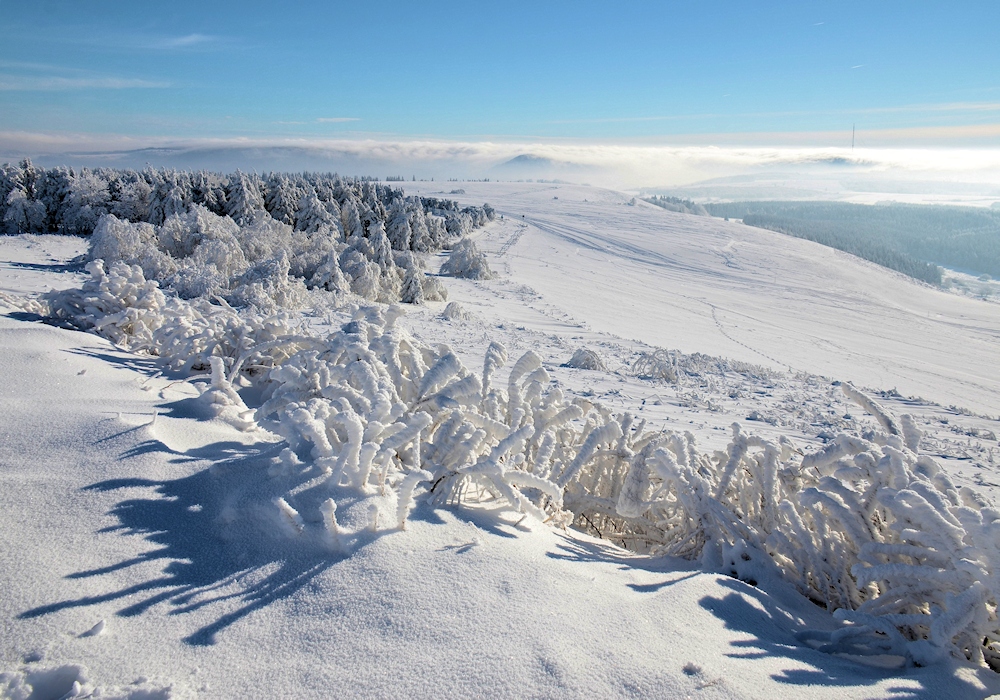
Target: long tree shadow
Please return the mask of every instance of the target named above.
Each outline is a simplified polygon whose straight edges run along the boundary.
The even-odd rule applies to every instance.
[[[21,618],[40,617],[60,610],[116,601],[126,603],[116,613],[121,616],[137,616],[160,604],[170,605],[170,615],[186,615],[210,606],[219,606],[219,616],[183,639],[191,645],[215,644],[217,634],[244,617],[298,591],[344,557],[322,539],[323,527],[309,527],[299,534],[273,503],[282,496],[307,519],[319,520],[319,505],[332,494],[324,478],[311,467],[297,467],[295,473],[276,472],[274,458],[284,443],[246,445],[226,441],[180,454],[157,441],[148,441],[130,452],[161,451],[171,454],[170,461],[182,463],[214,456],[212,466],[175,480],[115,479],[90,485],[84,490],[105,491],[142,487],[153,490],[149,496],[122,500],[111,511],[119,523],[103,531],[127,535],[139,535],[159,546],[136,557],[68,575],[72,580],[119,575],[124,569],[159,561],[166,562],[160,574],[105,593],[52,603],[23,612]],[[383,533],[361,533],[354,546],[363,546]],[[342,492],[337,501],[344,504]]]
[[[782,658],[799,662],[809,668],[790,668],[771,675],[780,683],[806,688],[811,686],[842,687],[872,686],[888,679],[907,680],[915,685],[909,687],[901,685],[888,688],[886,697],[899,698],[983,698],[983,687],[972,684],[946,666],[936,669],[881,668],[820,652],[800,642],[795,633],[807,630],[808,623],[788,610],[764,591],[736,579],[719,581],[720,585],[733,590],[722,597],[706,596],[699,601],[700,605],[725,623],[726,629],[742,633],[743,637],[732,642],[732,646],[740,650],[730,653],[730,657],[754,660],[769,658]],[[996,684],[995,674],[987,669],[979,669],[978,674],[986,687]]]
[[[57,262],[47,263],[19,262],[9,262],[6,264],[13,268],[45,272],[61,273],[72,272],[84,272],[86,268],[86,262],[82,255],[64,263]]]

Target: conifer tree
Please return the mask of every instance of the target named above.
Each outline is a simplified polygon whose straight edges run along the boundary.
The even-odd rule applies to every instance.
[[[267,179],[265,203],[266,210],[277,220],[290,225],[294,224],[296,212],[300,201],[304,193],[291,182],[288,177],[283,174],[273,174]]]
[[[364,231],[359,212],[356,199],[351,195],[345,199],[341,209],[343,227],[347,240],[364,236]]]
[[[405,268],[404,277],[400,294],[401,301],[405,303],[416,304],[420,304],[424,303],[423,288],[424,275],[417,264],[411,264]]]
[[[401,251],[407,251],[411,249],[411,240],[412,234],[405,202],[402,198],[394,200],[389,210],[389,219],[387,227],[387,233],[391,245],[394,250]]]
[[[265,209],[258,178],[248,175],[238,170],[231,178],[226,193],[226,213],[238,224],[242,226],[249,224]]]
[[[384,270],[390,269],[395,266],[393,258],[392,249],[388,238],[386,235],[382,221],[377,220],[373,222],[369,231],[369,240],[372,252],[371,259]]]
[[[333,217],[324,205],[319,200],[314,193],[308,193],[301,198],[297,208],[294,221],[296,230],[308,233],[315,233],[322,230],[333,231],[339,230]]]

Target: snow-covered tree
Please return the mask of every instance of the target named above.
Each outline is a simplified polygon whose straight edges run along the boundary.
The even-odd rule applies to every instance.
[[[338,294],[348,294],[351,290],[350,283],[345,276],[342,270],[338,254],[333,250],[315,271],[308,283],[309,288],[320,288]]]
[[[265,206],[270,215],[277,220],[290,225],[295,223],[295,219],[300,200],[305,193],[290,180],[288,176],[278,173],[270,175],[266,182]]]
[[[441,273],[457,277],[481,280],[493,279],[493,274],[484,255],[471,239],[464,238],[454,246],[448,260],[441,266]]]
[[[110,178],[108,186],[109,196],[108,211],[120,219],[136,222],[144,221],[148,215],[152,189],[144,176],[134,170],[118,171],[117,176]]]
[[[386,229],[392,249],[399,251],[406,251],[411,249],[411,241],[412,233],[405,201],[402,197],[394,200],[388,211],[389,218]]]
[[[226,212],[238,225],[246,225],[255,219],[265,208],[259,178],[254,175],[248,175],[238,170],[235,174],[230,177],[229,184],[226,190]]]
[[[24,186],[18,186],[10,192],[7,198],[3,224],[7,232],[12,234],[42,232],[45,224],[45,208],[41,201],[29,199]]]
[[[339,232],[339,227],[334,217],[314,193],[309,193],[300,198],[294,220],[295,229],[308,233],[313,233],[324,231],[335,234]]]
[[[423,273],[417,265],[413,264],[405,268],[402,286],[400,292],[400,300],[405,303],[416,304],[422,304],[424,300],[423,286],[425,277]]]
[[[341,212],[343,229],[347,240],[364,236],[364,230],[360,216],[357,201],[353,194],[349,194],[345,199],[341,206]]]
[[[171,171],[164,171],[158,181],[150,196],[149,212],[147,221],[155,225],[161,225],[168,217],[185,213],[191,201],[191,196],[189,180],[186,173]]]
[[[45,212],[43,231],[49,233],[54,233],[59,231],[63,224],[66,203],[71,193],[71,180],[74,174],[70,169],[63,167],[57,167],[43,171],[35,186],[35,194],[34,199],[43,204]]]
[[[107,181],[98,174],[87,169],[83,169],[71,178],[69,195],[64,202],[61,227],[64,232],[83,235],[90,234],[96,227],[102,216],[108,213],[110,198]]]
[[[409,220],[411,232],[411,248],[416,251],[425,252],[430,250],[433,246],[430,231],[428,227],[427,216],[418,198],[412,205]]]
[[[390,243],[385,231],[382,221],[376,220],[371,226],[368,237],[371,248],[371,260],[385,270],[393,268],[395,264]]]
[[[224,190],[217,176],[213,176],[205,171],[198,171],[191,176],[191,202],[203,206],[214,214],[225,215],[225,205]]]

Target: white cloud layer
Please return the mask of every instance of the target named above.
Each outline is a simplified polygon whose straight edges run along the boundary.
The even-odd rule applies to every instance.
[[[466,141],[382,139],[258,139],[236,138],[187,140],[87,134],[0,132],[0,158],[72,155],[67,161],[114,165],[140,149],[156,149],[136,154],[154,165],[211,167],[213,157],[221,169],[246,158],[247,167],[285,169],[328,167],[347,173],[400,173],[439,177],[556,178],[622,187],[679,185],[711,178],[792,170],[843,176],[851,174],[1000,184],[1000,148],[888,146],[873,148],[785,146],[608,144],[584,142],[502,141],[498,140]],[[974,127],[978,133],[1000,133],[1000,125]]]

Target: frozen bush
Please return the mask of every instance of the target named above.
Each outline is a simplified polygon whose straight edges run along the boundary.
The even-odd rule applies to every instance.
[[[173,258],[158,248],[158,238],[156,229],[150,223],[135,223],[121,220],[111,214],[102,217],[93,232],[87,256],[89,260],[105,260],[111,262],[122,262],[141,266],[146,279],[163,279],[176,272],[178,265]]]
[[[607,371],[607,367],[599,355],[594,351],[587,348],[579,348],[563,366],[598,371]]]
[[[458,302],[454,301],[447,304],[441,315],[443,319],[462,321],[470,321],[475,320],[476,316]]]
[[[448,290],[438,277],[425,276],[423,280],[423,295],[425,301],[447,301],[448,297]]]
[[[632,365],[632,372],[635,376],[645,379],[657,379],[675,383],[678,381],[677,360],[675,356],[663,349],[658,349],[650,353],[642,352]]]
[[[493,274],[484,255],[471,239],[463,238],[454,246],[448,259],[441,267],[441,274],[470,279],[483,280],[493,279]]]
[[[306,297],[306,289],[301,280],[289,278],[289,264],[287,256],[282,252],[278,257],[255,265],[233,281],[231,290],[223,296],[233,306],[251,306],[263,313],[270,314],[276,313],[280,309],[297,309],[304,305]]]

